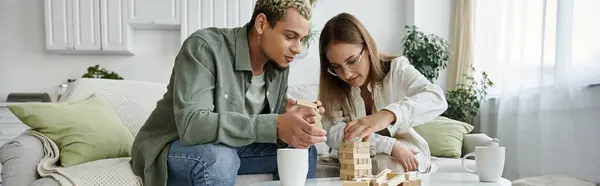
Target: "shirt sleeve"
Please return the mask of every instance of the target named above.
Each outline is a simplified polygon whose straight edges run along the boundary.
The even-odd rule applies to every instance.
[[[406,58],[402,57],[396,62],[398,63],[395,69],[391,69],[390,73],[394,73],[392,83],[395,83],[398,90],[406,93],[404,98],[397,102],[392,103],[383,108],[395,114],[396,120],[390,128],[392,134],[402,128],[411,128],[417,125],[425,123],[442,114],[447,108],[447,104],[443,90],[439,86],[432,83],[412,66]]]
[[[342,111],[337,111],[339,112],[334,112],[334,124],[324,117],[322,121],[323,127],[327,132],[327,139],[326,144],[331,148],[338,149],[342,141],[344,134],[344,129],[346,126],[346,120],[341,115]],[[396,140],[394,138],[373,133],[370,138],[370,143],[371,149],[375,149],[375,153],[384,153],[390,155],[394,144]]]
[[[242,146],[250,144],[254,142],[263,143],[276,143],[276,122],[278,114],[246,115],[234,112],[224,112],[218,113],[214,112],[215,87],[216,81],[215,72],[215,62],[211,56],[215,54],[205,41],[200,38],[190,37],[183,45],[175,61],[172,80],[173,102],[173,109],[176,125],[180,139],[185,144],[190,145],[210,143],[222,143],[232,146]]]

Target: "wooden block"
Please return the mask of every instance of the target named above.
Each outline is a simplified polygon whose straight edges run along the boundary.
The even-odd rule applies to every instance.
[[[353,171],[359,170],[372,169],[372,165],[370,163],[368,164],[341,164],[340,167],[341,169],[348,170],[355,170]]]
[[[370,186],[370,182],[358,181],[343,181],[342,184],[342,186]]]
[[[375,182],[380,183],[382,183],[387,180],[387,174],[392,172],[391,171],[390,169],[385,169],[382,171],[374,177]]]
[[[347,150],[344,150],[344,152],[339,152],[339,159],[347,159],[351,160],[356,159],[371,159],[370,154],[369,152],[353,153],[348,153]],[[354,151],[353,149],[352,151]]]
[[[388,184],[388,185],[392,185],[394,186],[398,185],[402,183],[406,180],[404,176],[400,174],[396,174],[396,176],[392,178],[387,180]]]
[[[416,179],[414,180],[409,180],[409,185],[412,186],[421,186],[421,181],[420,179]]]
[[[352,181],[356,180],[354,179],[358,177],[359,176],[350,175],[341,174],[340,176],[340,180]]]
[[[415,171],[411,171],[413,172],[405,172],[404,175],[407,181],[408,180],[412,180],[417,179],[417,175]]]
[[[356,154],[340,153],[339,159],[340,161],[340,163],[344,163],[361,164],[369,163],[371,162],[371,158],[370,154]]]
[[[315,125],[320,129],[323,129],[322,122],[322,116],[320,114],[316,114],[318,115],[314,116],[315,121]]]
[[[384,181],[382,182],[372,182],[371,184],[374,186],[388,186],[388,183]]]
[[[340,159],[339,162],[341,164],[371,164],[371,160],[369,159],[364,159],[360,158],[354,159],[350,158],[346,158],[344,159]]]
[[[373,175],[359,176],[348,175],[340,174],[340,180],[352,181],[356,181],[356,180],[364,178],[370,178],[371,180],[373,179]]]
[[[319,108],[316,106],[318,105],[312,102],[301,100],[297,100],[296,103],[296,105],[308,107],[315,108]]]
[[[356,141],[358,142],[344,142],[343,145],[344,148],[356,148],[354,147],[363,148],[370,148],[370,142],[366,141],[368,142]]]
[[[339,153],[349,153],[353,154],[364,153],[369,153],[370,155],[370,148],[349,148],[343,147],[345,148],[340,148],[338,149]]]
[[[390,173],[387,174],[387,178],[388,180],[393,178],[397,176],[400,176],[404,177],[404,175],[402,174],[390,172]]]
[[[372,176],[366,176],[368,177],[357,178],[354,180],[359,181],[366,182],[364,181],[369,182],[370,182],[374,179],[373,178]]]
[[[344,169],[340,169],[340,175],[348,176],[352,176],[352,179],[356,178],[367,177],[372,177],[371,171],[370,169],[360,170]]]
[[[410,186],[410,182],[408,181],[404,181],[400,184],[398,185],[402,186]]]

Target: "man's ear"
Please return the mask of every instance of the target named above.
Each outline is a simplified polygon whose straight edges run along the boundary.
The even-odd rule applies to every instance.
[[[261,13],[257,15],[255,19],[255,28],[259,35],[263,33],[267,25],[268,27],[268,22],[266,18],[266,15],[262,13]]]

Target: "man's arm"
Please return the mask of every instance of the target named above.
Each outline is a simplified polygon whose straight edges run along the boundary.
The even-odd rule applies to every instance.
[[[174,69],[173,92],[173,99],[174,115],[179,136],[181,140],[184,144],[190,145],[220,142],[232,146],[243,146],[254,142],[265,143],[276,143],[276,128],[277,114],[268,114],[247,116],[239,113],[231,112],[217,113],[213,112],[215,107],[214,103],[215,87],[215,63],[212,59],[213,51],[202,38],[189,38],[183,45],[181,50],[176,59]]]

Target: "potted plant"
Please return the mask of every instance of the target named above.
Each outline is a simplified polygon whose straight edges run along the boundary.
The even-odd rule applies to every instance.
[[[447,62],[449,58],[448,42],[442,38],[432,34],[426,34],[422,32],[415,26],[405,26],[406,30],[406,36],[402,39],[403,45],[403,55],[408,58],[412,65],[419,71],[429,80],[433,82],[439,75],[439,71],[445,69],[447,66]]]
[[[446,97],[448,104],[448,109],[441,115],[455,120],[461,121],[472,124],[474,119],[479,113],[479,109],[481,105],[487,98],[488,93],[487,92],[488,88],[492,87],[494,84],[488,77],[487,72],[481,72],[482,78],[478,81],[474,78],[470,76],[464,75],[467,80],[465,84],[458,84],[456,88],[447,92]],[[476,70],[471,66],[472,71]]]
[[[296,57],[301,58],[303,58],[307,56],[308,56],[310,47],[313,42],[319,37],[320,31],[314,28],[316,26],[311,23],[308,34],[302,41],[302,49],[301,53]],[[309,0],[309,2],[313,9],[314,9],[315,5],[315,3],[319,0]]]
[[[303,51],[306,50],[307,50],[311,47],[310,46],[319,35],[320,33],[320,31],[316,30],[314,25],[311,24],[308,35],[302,40]]]
[[[432,34],[426,34],[422,32],[415,26],[406,26],[406,36],[403,38],[404,54],[410,61],[413,66],[429,80],[433,82],[439,76],[439,72],[447,67],[447,62],[449,58],[448,42],[442,38]],[[447,92],[446,97],[448,105],[448,109],[441,116],[471,124],[473,124],[474,117],[478,115],[480,107],[487,97],[487,92],[488,88],[492,87],[493,83],[483,71],[481,80],[476,81],[474,77],[468,76],[463,74],[468,81],[463,84],[458,84],[456,88]],[[471,65],[471,70],[475,70]]]
[[[83,78],[95,78],[108,79],[123,80],[123,78],[115,72],[109,71],[103,68],[100,68],[99,65],[94,65],[96,66],[91,66],[87,68],[87,73],[83,74],[82,77]]]

